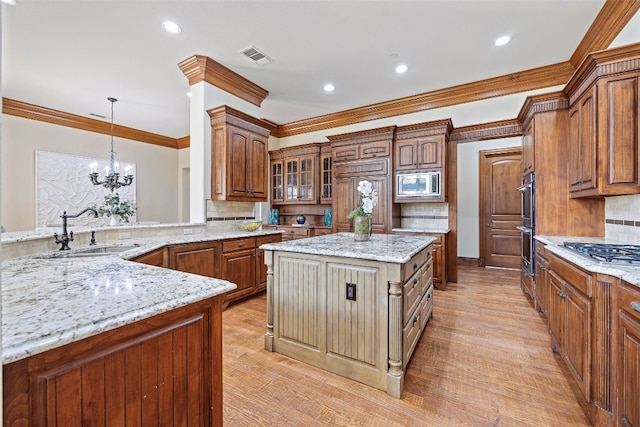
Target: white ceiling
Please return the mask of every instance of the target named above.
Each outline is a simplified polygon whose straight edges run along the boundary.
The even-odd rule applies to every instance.
[[[206,55],[269,91],[260,116],[280,124],[568,60],[603,5],[605,0],[403,0],[315,1],[237,0],[163,1],[141,0],[19,0],[16,6],[2,5],[2,96],[84,116],[95,113],[110,117],[108,96],[116,97],[115,123],[176,138],[189,134],[188,82],[176,64],[194,54]],[[276,61],[260,67],[238,52],[253,44]],[[180,24],[184,32],[176,36],[165,33],[159,24],[168,19]],[[496,37],[511,34],[512,42],[501,49],[492,45]],[[640,23],[627,26],[632,41],[640,40]],[[411,68],[403,75],[395,75],[394,68],[401,61]],[[323,93],[322,86],[330,80],[337,88],[332,94]]]

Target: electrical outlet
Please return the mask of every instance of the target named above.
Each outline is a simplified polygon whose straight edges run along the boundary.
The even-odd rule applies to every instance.
[[[127,231],[125,232],[122,231],[118,232],[117,238],[120,240],[125,239],[130,239],[131,237],[131,232]]]
[[[183,230],[183,235],[192,235],[193,233],[193,229],[191,228],[186,228],[184,229]]]
[[[356,283],[352,283],[346,282],[346,299],[349,300],[356,301],[356,293],[357,287]]]

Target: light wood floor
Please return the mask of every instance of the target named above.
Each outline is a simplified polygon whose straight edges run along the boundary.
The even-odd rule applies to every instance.
[[[266,296],[262,295],[230,307],[223,314],[224,421],[226,426],[458,426],[589,426],[574,393],[568,373],[558,356],[551,353],[546,322],[532,307],[519,289],[519,272],[471,267],[459,267],[459,283],[450,285],[446,291],[435,291],[434,317],[430,320],[407,369],[403,399],[395,399],[380,391],[263,349],[266,320]]]

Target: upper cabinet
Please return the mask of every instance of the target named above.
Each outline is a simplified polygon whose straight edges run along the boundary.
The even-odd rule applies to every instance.
[[[279,150],[270,152],[271,160],[271,200],[273,204],[309,204],[318,203],[324,191],[331,195],[330,188],[321,187],[320,181],[322,174],[322,165],[320,164],[321,144],[313,143]]]
[[[207,111],[211,119],[212,133],[211,194],[212,200],[263,202],[268,200],[268,139],[270,130],[272,126],[267,122],[253,117],[227,106],[221,106]]]
[[[453,126],[450,119],[442,120],[397,127],[393,146],[394,184],[394,199],[395,203],[406,202],[446,202],[446,185],[447,145]],[[432,192],[423,192],[425,196],[409,197],[398,197],[399,176],[407,173],[424,171],[439,172],[438,191]],[[418,187],[430,184],[421,181],[414,184]]]
[[[592,53],[585,60],[564,89],[570,100],[569,190],[572,197],[585,197],[632,194],[640,194],[640,173],[639,169],[640,155],[639,145],[640,135],[640,113],[638,104],[640,73],[640,51],[638,43],[615,49]]]
[[[321,144],[320,159],[320,202],[322,205],[326,203],[331,204],[332,200],[332,194],[333,190],[332,185],[332,178],[333,162],[330,142]]]
[[[522,152],[521,156],[522,174],[523,177],[535,171],[534,138],[534,122],[532,119],[528,124],[523,130],[522,143]]]

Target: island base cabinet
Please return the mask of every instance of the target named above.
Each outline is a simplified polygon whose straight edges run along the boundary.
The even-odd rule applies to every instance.
[[[51,427],[94,426],[149,426],[153,425],[184,426],[222,426],[222,410],[221,311],[220,297],[214,297],[109,331],[39,354],[3,366],[3,426],[8,427],[47,426]]]
[[[618,287],[618,344],[617,348],[618,354],[618,394],[617,398],[618,404],[618,425],[629,427],[640,427],[640,304],[640,290],[623,283]]]

